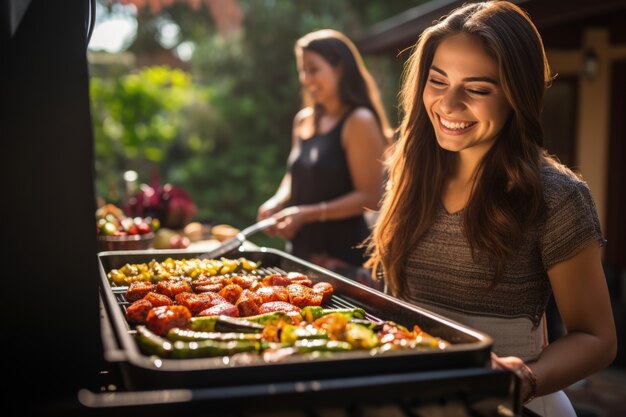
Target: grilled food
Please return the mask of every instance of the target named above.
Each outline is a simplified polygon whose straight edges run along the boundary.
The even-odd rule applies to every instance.
[[[324,308],[332,299],[334,288],[329,282],[313,283],[310,278],[299,272],[263,275],[255,274],[257,264],[243,258],[242,259],[202,260],[198,259],[153,261],[147,264],[128,265],[107,274],[112,285],[129,285],[124,295],[131,304],[125,309],[128,322],[136,326],[136,340],[145,354],[177,359],[238,354],[257,354],[265,361],[278,361],[294,354],[308,354],[312,352],[335,352],[364,349],[380,352],[405,348],[446,349],[449,343],[424,332],[417,325],[411,330],[392,322],[371,322],[362,308]],[[234,336],[246,334],[254,336]]]

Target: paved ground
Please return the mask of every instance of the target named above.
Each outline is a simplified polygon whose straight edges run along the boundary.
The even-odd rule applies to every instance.
[[[573,403],[579,417],[626,417],[626,367],[611,367],[596,374],[571,386],[565,390],[570,399]]]

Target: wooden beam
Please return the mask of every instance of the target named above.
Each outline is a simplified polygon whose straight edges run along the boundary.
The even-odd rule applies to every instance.
[[[364,32],[362,36],[355,38],[357,46],[363,54],[391,54],[396,55],[415,44],[421,32],[437,20],[465,2],[452,0],[433,0],[421,4],[402,13],[372,26]],[[518,0],[513,2],[517,4],[523,9],[527,11],[541,32],[551,33],[569,27],[573,24],[580,26],[586,21],[602,17],[606,20],[616,13],[620,14],[626,12],[626,0],[552,0],[548,1],[534,0]],[[569,47],[577,47],[580,43],[580,37],[578,31],[569,30],[570,37],[575,37],[575,41],[567,43]],[[558,43],[558,37],[548,36],[548,39],[556,39]]]

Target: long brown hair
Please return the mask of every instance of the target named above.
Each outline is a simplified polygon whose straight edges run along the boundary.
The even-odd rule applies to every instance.
[[[306,34],[295,42],[295,53],[298,60],[302,59],[302,51],[306,50],[317,53],[332,66],[342,68],[339,83],[339,91],[340,99],[351,108],[365,107],[371,110],[376,118],[385,138],[390,141],[393,133],[384,110],[377,84],[365,66],[360,53],[352,41],[345,35],[338,31],[330,29],[323,29]],[[313,108],[315,113],[315,120],[319,119],[319,112],[324,111],[315,105],[304,88],[302,91],[304,107],[309,106]]]
[[[479,37],[486,50],[497,60],[502,87],[513,111],[494,144],[479,164],[476,184],[463,214],[463,229],[475,259],[488,259],[495,272],[494,285],[504,273],[506,262],[527,227],[538,219],[542,212],[543,200],[540,178],[540,166],[545,159],[542,155],[543,133],[540,120],[545,90],[550,81],[550,72],[540,35],[524,11],[505,0],[463,5],[422,33],[405,67],[400,98],[403,114],[399,139],[388,162],[390,179],[376,226],[368,247],[370,258],[366,264],[376,272],[383,265],[387,288],[393,295],[402,296],[406,288],[404,272],[407,255],[432,224],[444,185],[453,168],[456,155],[439,147],[422,98],[428,74],[436,49],[444,38],[461,33]]]

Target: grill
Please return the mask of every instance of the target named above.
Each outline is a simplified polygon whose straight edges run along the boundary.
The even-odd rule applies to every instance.
[[[178,412],[187,407],[193,409],[206,402],[214,410],[232,410],[233,404],[254,404],[254,410],[263,410],[264,404],[276,411],[276,407],[295,407],[309,415],[323,415],[319,407],[359,407],[372,405],[376,408],[391,406],[398,408],[397,415],[423,415],[415,409],[433,401],[472,410],[469,415],[498,415],[495,410],[504,406],[505,415],[521,408],[514,400],[518,382],[510,372],[489,370],[492,340],[489,336],[426,310],[403,302],[327,270],[275,249],[246,250],[242,248],[223,255],[228,258],[245,257],[261,265],[255,274],[298,272],[307,275],[314,283],[324,281],[334,286],[334,293],[327,308],[361,307],[368,313],[367,318],[375,322],[390,320],[410,328],[415,324],[434,336],[447,340],[451,345],[444,351],[406,349],[371,355],[366,351],[337,352],[327,357],[312,358],[296,355],[278,363],[266,363],[261,360],[236,360],[232,357],[188,359],[163,359],[146,356],[140,352],[133,337],[135,331],[125,320],[125,310],[129,303],[124,298],[126,287],[111,286],[106,276],[107,272],[124,264],[198,257],[200,253],[185,251],[155,251],[103,252],[99,253],[101,284],[101,317],[105,358],[111,366],[107,375],[113,382],[104,383],[101,390],[82,390],[79,397],[82,404],[95,409],[141,405],[145,408],[163,411],[173,406]],[[354,410],[346,415],[362,415]],[[365,414],[375,416],[370,409]]]

